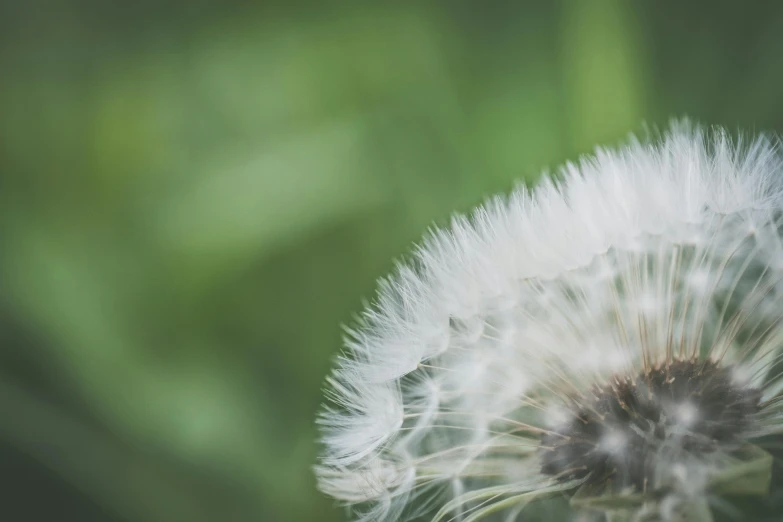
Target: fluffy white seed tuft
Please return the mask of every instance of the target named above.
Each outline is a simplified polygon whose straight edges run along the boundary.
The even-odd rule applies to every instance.
[[[522,186],[509,196],[492,199],[468,218],[456,215],[448,228],[435,230],[417,250],[414,258],[381,284],[378,299],[349,333],[346,350],[328,384],[329,403],[320,416],[325,446],[317,473],[321,490],[353,507],[360,521],[406,520],[425,515],[440,520],[460,520],[487,515],[504,506],[515,517],[518,496],[555,487],[574,487],[599,472],[589,469],[549,474],[542,465],[543,439],[563,432],[580,410],[590,409],[597,389],[643,388],[639,378],[681,361],[695,366],[705,361],[729,369],[731,393],[758,392],[760,399],[730,421],[708,418],[714,412],[687,399],[674,405],[655,395],[650,401],[662,410],[665,442],[659,445],[644,427],[614,432],[608,426],[596,440],[597,450],[622,457],[638,449],[627,436],[640,437],[657,459],[676,459],[680,464],[645,475],[644,489],[710,475],[719,459],[704,459],[692,448],[695,438],[722,444],[704,422],[729,422],[733,438],[741,441],[783,431],[782,402],[773,400],[783,390],[783,378],[773,370],[783,344],[783,239],[783,171],[777,143],[765,137],[732,142],[721,129],[709,132],[679,123],[657,142],[634,140],[616,151],[600,149],[593,156],[565,166],[556,178],[544,178],[532,192]],[[674,512],[680,496],[658,505],[660,513]]]

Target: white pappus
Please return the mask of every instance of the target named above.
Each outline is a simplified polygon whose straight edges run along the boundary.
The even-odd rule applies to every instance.
[[[524,520],[529,502],[554,494],[572,497],[572,505],[614,520],[710,520],[709,498],[721,490],[721,477],[751,457],[758,439],[783,432],[783,365],[778,363],[783,343],[783,164],[776,140],[767,137],[733,140],[721,129],[709,131],[679,122],[660,138],[631,141],[617,150],[603,150],[565,167],[553,178],[543,178],[531,192],[521,187],[507,197],[496,197],[467,217],[455,216],[448,228],[433,231],[411,259],[381,284],[378,298],[348,335],[347,346],[327,384],[328,402],[320,414],[323,449],[316,471],[320,489],[351,507],[355,519],[363,521],[429,520],[470,522],[481,519]],[[745,479],[763,484],[768,467]]]

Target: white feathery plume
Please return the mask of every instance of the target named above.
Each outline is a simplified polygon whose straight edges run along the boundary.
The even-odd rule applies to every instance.
[[[776,141],[766,137],[733,141],[720,129],[708,132],[681,122],[656,142],[635,140],[615,151],[601,149],[578,164],[567,164],[555,179],[544,178],[532,192],[522,187],[509,196],[492,199],[469,218],[456,216],[448,228],[434,231],[417,250],[414,258],[381,284],[378,298],[349,333],[346,350],[328,383],[329,404],[320,415],[325,448],[316,470],[321,490],[350,506],[361,521],[431,520],[468,522],[487,517],[522,521],[527,502],[557,492],[579,490],[572,503],[628,495],[638,499],[626,520],[708,520],[704,506],[720,478],[759,437],[783,432],[783,380],[779,360],[783,338],[783,239],[783,169]]]

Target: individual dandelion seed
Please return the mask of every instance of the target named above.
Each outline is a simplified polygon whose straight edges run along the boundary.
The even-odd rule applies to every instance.
[[[567,164],[555,179],[544,179],[532,193],[521,187],[508,198],[496,198],[477,210],[470,219],[457,215],[447,229],[434,231],[409,262],[381,284],[379,296],[350,334],[327,388],[329,402],[319,417],[325,446],[316,470],[321,490],[350,506],[360,521],[430,520],[471,522],[479,519],[526,520],[532,500],[566,494],[578,516],[637,521],[713,520],[710,505],[736,494],[765,496],[770,480],[771,456],[753,443],[783,432],[783,323],[783,164],[776,141],[766,137],[734,142],[720,128],[710,132],[680,122],[660,139],[647,142],[635,140],[615,151],[600,150],[577,165]]]

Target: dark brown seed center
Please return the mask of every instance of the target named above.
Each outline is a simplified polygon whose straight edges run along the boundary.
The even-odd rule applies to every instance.
[[[676,360],[641,373],[633,378],[614,376],[609,384],[595,387],[585,396],[572,400],[566,407],[570,415],[568,421],[544,436],[541,442],[542,472],[563,481],[586,478],[588,484],[597,485],[610,480],[613,491],[629,487],[643,492],[654,485],[657,464],[667,461],[672,462],[712,452],[721,446],[735,444],[759,408],[760,390],[737,383],[733,378],[731,369],[710,361]]]

